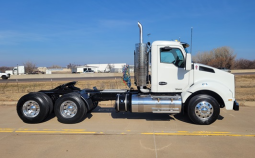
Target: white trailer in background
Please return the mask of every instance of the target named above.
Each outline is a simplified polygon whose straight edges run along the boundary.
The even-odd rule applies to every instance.
[[[45,74],[52,74],[51,70],[46,70]]]
[[[72,73],[83,73],[84,71],[83,67],[74,67],[76,68],[72,68]]]
[[[18,75],[25,74],[25,67],[23,66],[18,66],[13,68],[13,73],[14,75]]]
[[[87,66],[81,66],[73,68],[72,69],[72,73],[91,73],[98,72],[95,70],[99,67],[95,66],[91,66],[85,65]]]

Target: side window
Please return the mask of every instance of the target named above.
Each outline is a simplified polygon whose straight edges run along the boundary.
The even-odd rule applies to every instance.
[[[171,52],[167,51],[162,51],[160,54],[160,62],[163,63],[173,63],[175,60],[175,58]]]
[[[184,68],[184,58],[182,53],[180,49],[176,48],[168,49],[161,48],[160,51],[160,62],[162,63],[173,64],[178,67],[183,68]]]

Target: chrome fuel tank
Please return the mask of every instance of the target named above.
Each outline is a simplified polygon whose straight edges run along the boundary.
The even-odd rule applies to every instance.
[[[132,95],[131,106],[132,112],[143,112],[162,113],[180,113],[181,111],[182,105],[182,101],[180,96],[162,96],[144,95],[140,95],[134,94]]]

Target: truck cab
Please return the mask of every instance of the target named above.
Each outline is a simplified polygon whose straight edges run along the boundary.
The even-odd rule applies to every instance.
[[[212,94],[220,100],[221,107],[225,107],[225,105],[227,109],[233,109],[235,98],[235,82],[234,75],[224,71],[219,70],[219,69],[197,63],[191,63],[191,59],[187,56],[191,56],[187,50],[188,44],[177,41],[154,41],[151,47],[151,87],[151,92],[156,93],[179,93],[182,97],[184,103],[188,97],[194,93]],[[191,65],[189,68],[186,66]]]
[[[183,43],[176,41],[156,41],[152,43],[151,50],[151,92],[158,93],[166,92],[167,93],[180,93],[187,90],[190,85],[193,84],[192,70],[188,69],[188,71],[185,66],[186,64],[187,50],[186,48],[189,46],[187,43]],[[187,64],[191,64],[190,62]]]

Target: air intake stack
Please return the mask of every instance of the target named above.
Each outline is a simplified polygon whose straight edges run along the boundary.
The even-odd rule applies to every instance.
[[[147,93],[145,92],[150,92],[146,88],[148,81],[148,74],[149,62],[148,62],[149,57],[148,46],[144,43],[143,42],[143,30],[142,26],[138,21],[138,26],[140,30],[140,43],[137,43],[135,46],[134,59],[134,75],[135,83],[138,88],[142,92]]]

